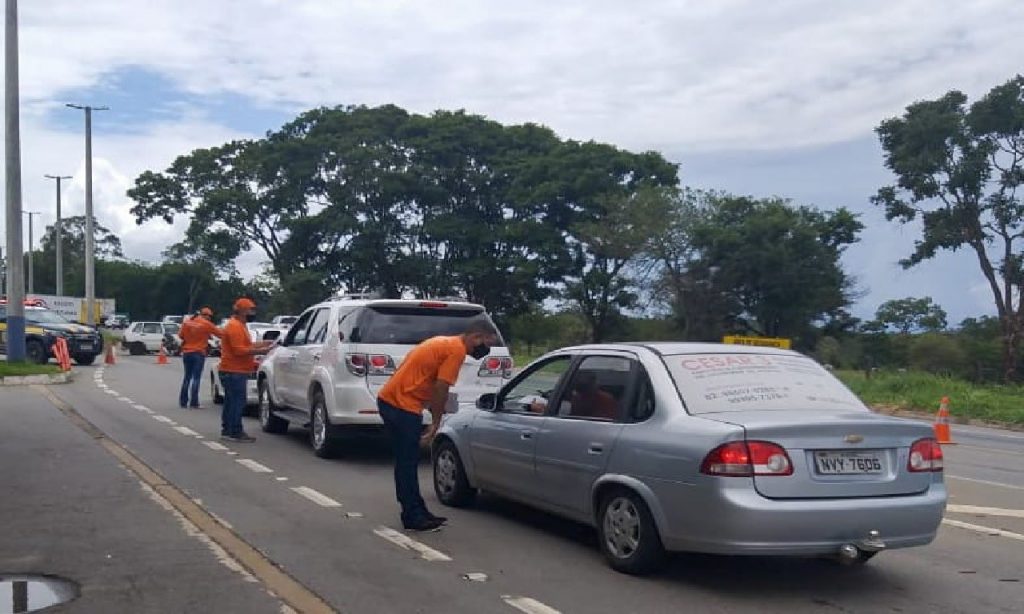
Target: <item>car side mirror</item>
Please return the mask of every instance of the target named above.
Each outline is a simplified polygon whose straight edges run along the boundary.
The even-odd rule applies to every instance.
[[[476,402],[476,408],[487,411],[494,411],[496,408],[497,398],[497,394],[493,393],[487,393],[479,397]]]

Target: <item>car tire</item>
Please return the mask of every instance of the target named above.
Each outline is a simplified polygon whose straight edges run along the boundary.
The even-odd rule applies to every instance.
[[[147,350],[145,345],[141,342],[132,342],[128,344],[129,354],[135,356],[141,356],[147,354]]]
[[[442,504],[452,507],[464,507],[472,504],[476,498],[477,492],[469,483],[458,449],[452,441],[446,438],[439,443],[433,455],[433,480],[435,493]]]
[[[211,371],[210,380],[211,378],[211,390],[212,402],[216,405],[222,405],[224,402],[224,397],[221,393],[217,385],[217,375]]]
[[[288,421],[274,414],[274,412],[277,408],[270,395],[267,386],[267,380],[263,378],[258,381],[257,387],[258,389],[258,415],[261,428],[265,433],[281,434],[286,433],[289,425]]]
[[[611,567],[620,572],[633,575],[642,575],[651,573],[657,570],[664,564],[666,553],[652,515],[643,499],[634,492],[626,489],[615,489],[601,499],[597,521],[600,547]]]
[[[46,348],[43,343],[35,339],[31,339],[26,342],[25,350],[26,352],[26,357],[30,362],[38,364],[47,364],[49,361],[49,355]]]
[[[338,454],[339,450],[337,427],[330,424],[327,414],[325,397],[321,389],[315,389],[312,396],[309,437],[314,454],[320,458],[332,458]]]
[[[96,354],[80,354],[73,357],[75,363],[82,366],[86,366],[94,364],[97,356]]]

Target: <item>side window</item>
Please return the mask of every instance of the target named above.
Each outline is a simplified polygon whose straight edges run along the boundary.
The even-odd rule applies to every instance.
[[[573,375],[562,396],[556,415],[560,417],[615,421],[622,419],[627,391],[630,384],[634,361],[625,357],[603,356],[590,356],[583,359]]]
[[[161,324],[157,323],[151,323],[149,324],[145,324],[143,329],[143,333],[148,334],[156,334],[163,335],[163,328]]]
[[[307,331],[310,320],[315,312],[311,310],[303,314],[293,326],[289,329],[287,337],[285,338],[284,345],[288,346],[297,345],[304,345],[306,342]]]
[[[348,330],[356,319],[353,315],[358,313],[358,309],[349,309],[341,308],[338,319],[338,332],[346,336],[341,339],[343,342],[352,340],[354,332],[349,332]]]
[[[322,308],[316,311],[311,321],[307,335],[307,344],[321,344],[325,341],[329,320],[329,315],[330,309]]]
[[[645,421],[653,415],[655,410],[655,397],[654,390],[649,378],[642,368],[638,368],[638,373],[636,393],[634,396],[634,402],[630,405],[628,415],[628,421],[636,423]]]
[[[507,389],[500,402],[499,411],[542,414],[546,411],[549,401],[556,391],[563,377],[568,370],[572,360],[572,356],[558,356],[536,367],[529,372],[520,380]]]

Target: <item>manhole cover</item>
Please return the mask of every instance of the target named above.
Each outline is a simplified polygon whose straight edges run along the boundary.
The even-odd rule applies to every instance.
[[[0,614],[16,614],[34,612],[51,606],[69,601],[78,596],[78,588],[76,584],[68,580],[50,576],[28,575],[0,575]]]

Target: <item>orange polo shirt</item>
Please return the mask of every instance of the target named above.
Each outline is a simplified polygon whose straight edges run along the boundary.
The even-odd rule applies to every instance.
[[[181,349],[182,353],[202,352],[205,354],[207,349],[209,340],[211,336],[222,337],[222,331],[211,322],[204,317],[193,317],[182,324],[179,335],[183,342]]]
[[[221,358],[219,367],[220,371],[231,373],[243,373],[248,374],[256,371],[257,365],[254,356],[248,353],[253,345],[250,332],[245,323],[232,316],[224,327],[221,346]]]
[[[391,405],[414,414],[421,414],[424,408],[424,404],[430,400],[435,382],[440,379],[453,387],[456,383],[467,352],[461,336],[435,337],[422,342],[407,355],[395,374],[391,377],[381,389],[378,396],[382,400]]]

